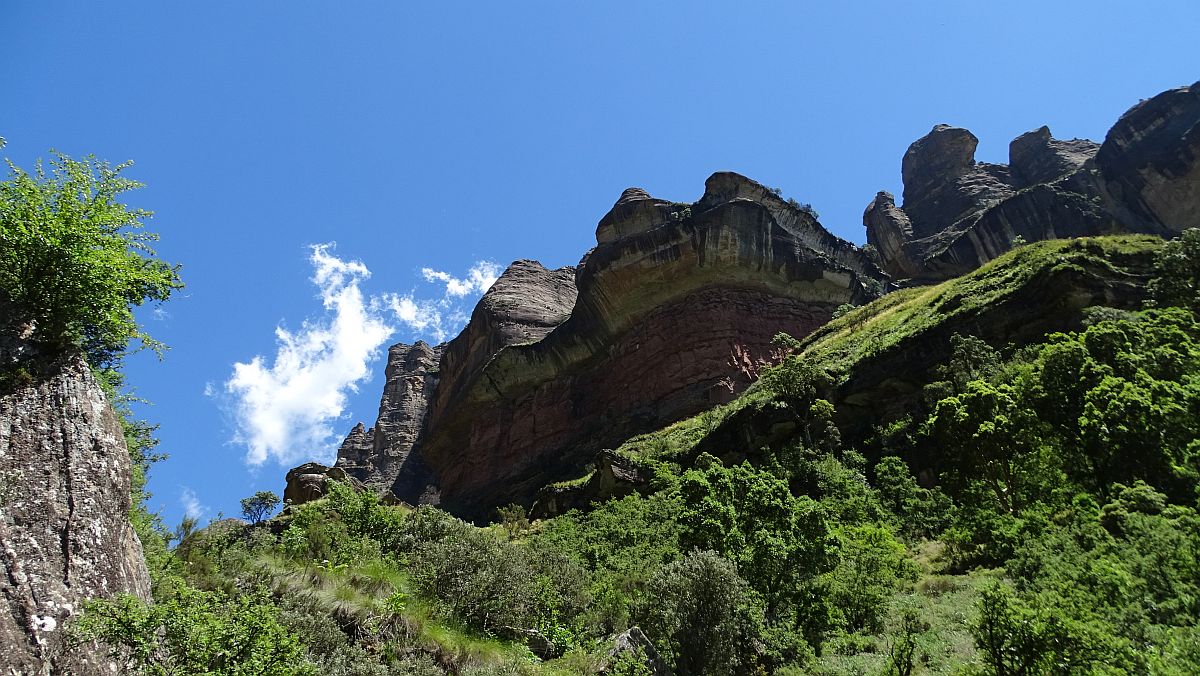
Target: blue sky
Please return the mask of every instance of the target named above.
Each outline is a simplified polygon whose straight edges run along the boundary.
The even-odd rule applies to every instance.
[[[1047,123],[1058,138],[1101,138],[1118,116],[1141,98],[1200,79],[1199,2],[1082,2],[640,3],[158,2],[86,3],[9,0],[0,7],[0,134],[10,143],[2,153],[24,167],[50,149],[136,163],[128,174],[148,184],[128,202],[155,211],[162,258],[182,264],[187,288],[160,311],[141,314],[152,333],[173,347],[161,364],[143,353],[128,361],[129,380],[151,404],[138,411],[161,426],[162,449],[172,456],[153,470],[153,505],[175,524],[187,508],[204,517],[236,514],[238,499],[263,488],[282,493],[284,472],[302,459],[326,457],[356,421],[373,422],[382,385],[381,349],[394,342],[454,331],[500,265],[530,257],[550,266],[573,265],[594,242],[594,226],[625,187],[638,185],[663,198],[694,201],[714,170],[736,170],[815,207],[834,234],[862,243],[861,211],[879,189],[900,193],[899,163],[906,146],[940,121],[968,127],[981,139],[978,159],[1004,162],[1011,138]]]

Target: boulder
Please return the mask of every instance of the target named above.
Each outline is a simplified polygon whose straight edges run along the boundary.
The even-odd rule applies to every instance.
[[[283,498],[285,504],[295,506],[318,499],[326,495],[329,481],[337,481],[349,484],[357,491],[365,490],[363,483],[352,477],[341,467],[329,467],[312,461],[291,469],[286,476],[286,485]]]
[[[613,667],[617,661],[625,661],[642,666],[653,676],[667,676],[671,673],[657,652],[653,644],[640,628],[635,626],[610,638],[611,647],[607,650],[607,660],[600,670],[601,674],[613,673]]]

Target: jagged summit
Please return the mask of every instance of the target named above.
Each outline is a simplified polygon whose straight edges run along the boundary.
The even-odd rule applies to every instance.
[[[596,226],[597,245],[576,266],[550,270],[533,260],[514,261],[480,301],[463,332],[445,345],[398,345],[391,347],[379,417],[374,427],[355,426],[339,453],[338,466],[362,481],[407,501],[436,503],[460,515],[480,518],[499,505],[515,501],[527,504],[542,485],[577,474],[601,449],[728,401],[754,381],[760,368],[779,357],[770,340],[781,331],[801,338],[828,321],[839,304],[870,301],[885,289],[889,279],[863,250],[827,232],[810,209],[738,173],[717,171],[706,180],[702,197],[691,203],[662,200],[637,187],[625,189]],[[977,137],[966,129],[940,124],[912,145],[902,160],[903,205],[887,192],[878,192],[864,214],[868,237],[888,274],[928,282],[968,272],[1008,250],[1018,236],[1028,241],[1119,232],[1175,233],[1200,218],[1200,170],[1196,162],[1200,101],[1195,85],[1164,93],[1137,106],[1120,119],[1103,143],[1056,139],[1045,126],[1012,141],[1008,165],[976,162]]]
[[[962,275],[1008,250],[1018,235],[1026,241],[1127,232],[1171,235],[1200,222],[1200,85],[1167,91],[1137,105],[1120,118],[1101,145],[1085,139],[1057,140],[1044,125],[1011,141],[1009,165],[979,163],[973,158],[978,139],[965,129],[940,124],[910,146],[902,161],[903,203],[899,208],[890,194],[880,192],[863,213],[868,242],[878,250],[885,270],[895,277],[931,281]]]

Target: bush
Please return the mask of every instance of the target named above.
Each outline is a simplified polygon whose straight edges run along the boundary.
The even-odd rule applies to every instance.
[[[121,195],[142,185],[119,175],[130,163],[113,167],[90,156],[77,161],[59,153],[50,161],[51,169],[47,174],[40,161],[31,175],[9,162],[10,178],[0,183],[0,298],[14,304],[17,321],[32,323],[34,339],[60,349],[73,345],[82,349],[91,365],[100,369],[115,365],[133,339],[159,352],[163,348],[138,325],[131,309],[148,301],[164,301],[181,286],[177,267],[157,259],[149,244],[158,239],[156,234],[141,231],[150,212],[138,209],[131,210],[118,201]]]
[[[586,603],[583,591],[586,586],[586,576],[572,561],[560,556],[550,556],[499,540],[489,531],[468,528],[419,546],[411,553],[409,572],[418,591],[425,596],[440,601],[446,613],[478,629],[490,632],[508,632],[512,629],[538,629],[556,627],[559,622],[578,613]]]
[[[278,609],[262,594],[247,594],[237,597],[180,586],[171,598],[148,606],[132,595],[122,595],[113,600],[90,600],[75,627],[77,639],[102,641],[112,647],[111,657],[124,660],[139,672],[150,674],[200,673],[236,676],[286,676],[317,673],[303,657],[303,649],[298,638],[278,622]]]
[[[639,624],[657,646],[662,657],[681,675],[734,673],[741,667],[750,667],[756,661],[753,646],[760,637],[762,625],[752,604],[752,593],[732,563],[712,551],[698,551],[660,569],[649,581],[645,604],[639,610]]]

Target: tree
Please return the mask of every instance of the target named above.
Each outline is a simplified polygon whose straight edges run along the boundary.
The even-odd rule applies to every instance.
[[[649,581],[645,605],[639,613],[639,622],[660,649],[660,654],[673,665],[676,674],[733,674],[739,666],[748,667],[753,640],[761,628],[750,605],[751,592],[733,564],[713,551],[696,551],[681,560],[663,566]]]
[[[1200,228],[1191,228],[1183,232],[1180,237],[1167,243],[1160,251],[1156,264],[1157,278],[1151,281],[1148,287],[1151,297],[1158,306],[1180,306],[1189,308],[1194,312],[1200,313]]]
[[[529,528],[529,521],[525,508],[518,504],[513,503],[506,506],[497,508],[497,513],[500,518],[502,526],[510,539],[514,539]]]
[[[32,326],[32,338],[58,350],[73,346],[82,349],[91,366],[102,369],[115,366],[133,340],[160,353],[164,346],[149,336],[134,318],[133,308],[150,301],[164,301],[181,286],[178,267],[157,259],[149,245],[158,235],[142,230],[151,211],[128,208],[119,201],[121,195],[142,185],[120,175],[130,162],[113,167],[90,156],[78,161],[57,153],[46,172],[40,160],[31,174],[9,162],[10,178],[0,183],[0,299],[9,303],[18,322]]]
[[[1049,599],[1033,598],[1030,604],[1018,597],[1009,586],[1002,583],[993,583],[982,591],[978,605],[979,617],[971,626],[977,648],[981,651],[988,672],[997,676],[1019,676],[1049,673],[1090,673],[1097,664],[1106,664],[1122,673],[1124,657],[1117,638],[1106,634],[1096,626],[1064,616],[1062,608]]]
[[[246,519],[255,524],[259,523],[279,505],[281,501],[278,495],[271,491],[258,491],[252,496],[241,500],[241,506],[242,512]]]

